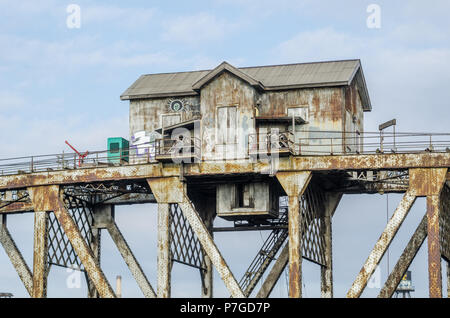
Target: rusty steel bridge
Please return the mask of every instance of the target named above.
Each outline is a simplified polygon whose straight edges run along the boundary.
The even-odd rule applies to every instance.
[[[253,292],[264,273],[268,272],[256,297],[268,297],[285,267],[289,268],[289,297],[302,297],[302,258],[308,259],[321,267],[321,293],[323,297],[333,297],[332,236],[332,217],[344,193],[403,193],[403,197],[347,293],[347,297],[359,297],[417,198],[426,197],[427,207],[426,212],[380,292],[378,297],[391,297],[423,242],[428,238],[429,297],[442,297],[441,257],[447,261],[447,276],[450,257],[450,134],[397,134],[392,141],[382,140],[375,134],[366,133],[363,140],[365,151],[360,153],[341,153],[333,151],[333,140],[320,142],[323,153],[302,153],[300,147],[281,156],[276,161],[247,159],[206,160],[178,163],[163,161],[151,156],[134,164],[107,164],[106,152],[92,152],[80,163],[75,153],[4,159],[0,160],[0,241],[23,284],[31,297],[46,297],[46,284],[50,265],[69,267],[76,263],[86,274],[90,297],[117,297],[100,266],[100,230],[107,230],[145,297],[171,297],[171,269],[174,261],[200,269],[203,297],[213,297],[212,275],[214,266],[232,297],[247,297]],[[233,228],[214,228],[213,223],[216,216],[216,193],[213,184],[231,182],[269,179],[277,182],[283,194],[278,218],[263,220],[251,217],[235,222]],[[157,281],[152,284],[147,278],[114,219],[114,205],[158,203]],[[241,231],[266,229],[271,232],[243,277],[239,281],[231,271],[213,239],[214,231]],[[19,213],[34,213],[34,252],[32,268],[25,262],[8,229],[7,219]],[[324,146],[330,145],[330,151],[323,151]]]

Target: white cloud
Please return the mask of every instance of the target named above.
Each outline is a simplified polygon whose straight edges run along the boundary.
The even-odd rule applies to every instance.
[[[0,91],[0,111],[18,111],[22,109],[26,104],[26,101],[24,97],[20,95],[13,92],[5,91]]]
[[[0,114],[0,125],[2,133],[0,136],[0,141],[2,148],[0,157],[5,158],[10,158],[20,156],[25,156],[60,153],[64,150],[66,152],[73,152],[64,144],[65,140],[69,140],[79,151],[92,151],[105,150],[107,137],[120,136],[128,138],[128,125],[124,124],[128,122],[128,116],[105,118],[103,121],[89,122],[89,117],[81,115],[77,116],[72,114],[63,118],[37,118],[32,121],[27,121],[26,127],[23,126],[24,119],[16,115],[6,117]]]
[[[367,114],[365,121],[366,130],[375,131],[378,124],[393,117],[398,119],[399,129],[403,131],[420,131],[443,132],[448,131],[447,123],[443,121],[436,121],[436,116],[449,114],[447,102],[450,98],[450,93],[446,87],[450,81],[450,49],[448,43],[440,40],[441,36],[437,35],[434,40],[435,46],[429,45],[410,45],[416,31],[426,26],[401,25],[390,32],[381,33],[374,36],[359,36],[337,31],[332,28],[328,28],[302,32],[283,42],[273,49],[272,54],[277,62],[301,62],[355,58],[361,59],[373,107],[372,113]],[[426,28],[432,30],[432,25]]]
[[[336,31],[332,28],[321,29],[301,32],[289,39],[279,44],[273,51],[273,55],[284,61],[293,61],[300,62],[327,60],[332,60],[346,58],[351,58],[363,44],[352,36]]]
[[[218,18],[214,15],[204,12],[202,12],[197,14],[189,16],[175,17],[170,18],[170,20],[163,23],[165,30],[162,36],[165,41],[179,42],[185,44],[195,44],[209,42],[214,42],[222,40],[226,35],[236,30],[239,24],[234,23]]]
[[[122,41],[113,42],[103,45],[99,43],[99,38],[94,36],[81,36],[59,41],[50,41],[30,39],[12,36],[0,35],[0,43],[4,43],[3,49],[0,53],[0,58],[4,64],[4,68],[8,69],[8,65],[14,67],[13,63],[20,63],[21,66],[31,66],[35,69],[44,68],[48,71],[66,70],[77,70],[82,66],[97,66],[102,65],[112,67],[144,66],[166,64],[172,60],[170,56],[164,52],[156,51],[150,46],[143,45],[139,43],[126,43]]]
[[[87,28],[91,24],[98,24],[114,26],[120,26],[132,28],[137,28],[147,26],[154,18],[157,10],[153,8],[145,8],[121,7],[110,5],[101,5],[97,6],[91,6],[81,7],[82,22]]]

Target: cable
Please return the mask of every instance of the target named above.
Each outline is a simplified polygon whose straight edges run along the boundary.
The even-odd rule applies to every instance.
[[[389,195],[387,192],[386,197],[386,221],[388,224],[389,220]],[[389,247],[388,245],[387,252],[387,277],[388,277],[390,272],[389,265]]]

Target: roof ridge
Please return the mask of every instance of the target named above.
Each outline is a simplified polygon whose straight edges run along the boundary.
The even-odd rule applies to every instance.
[[[343,59],[341,60],[333,60],[323,61],[307,62],[293,63],[281,64],[265,65],[255,66],[237,67],[239,69],[258,68],[270,67],[287,66],[299,65],[312,64],[332,63],[341,62],[360,61],[360,59]]]
[[[360,59],[342,59],[340,60],[328,60],[324,61],[306,62],[295,63],[277,64],[267,65],[251,66],[237,67],[227,62],[226,63],[240,70],[242,69],[261,68],[269,67],[288,66],[298,65],[315,64],[329,63],[342,62],[356,61],[360,61]],[[164,72],[158,73],[152,73],[142,74],[141,76],[159,75],[178,74],[186,73],[205,72],[209,72],[215,69],[217,67],[213,67],[215,68],[198,70],[188,71]],[[223,63],[222,61],[219,65]]]

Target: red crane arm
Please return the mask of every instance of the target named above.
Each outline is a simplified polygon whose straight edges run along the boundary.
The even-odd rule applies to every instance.
[[[66,144],[80,156],[83,156],[67,141],[65,141]]]
[[[88,151],[87,150],[84,154],[80,154],[68,141],[65,141],[65,142],[71,149],[75,151],[75,152],[79,157],[79,165],[81,168],[82,160],[88,155]]]

